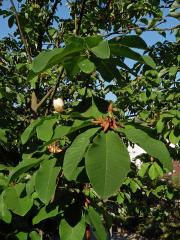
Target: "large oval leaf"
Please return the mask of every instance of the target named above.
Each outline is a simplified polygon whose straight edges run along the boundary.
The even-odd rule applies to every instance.
[[[46,204],[50,201],[52,197],[55,192],[56,186],[56,179],[60,171],[60,167],[55,167],[56,159],[52,159],[42,163],[39,169],[36,174],[35,183],[35,187],[36,191],[38,194],[38,196],[41,200],[43,202]]]
[[[123,131],[128,139],[133,142],[137,144],[142,148],[150,155],[158,159],[164,166],[166,168],[170,171],[172,171],[172,161],[169,153],[165,145],[161,141],[154,139],[151,137],[146,133],[140,129],[130,128],[129,130],[127,126]]]
[[[91,128],[81,134],[77,136],[71,145],[67,150],[65,154],[64,162],[63,166],[63,170],[65,177],[69,180],[75,180],[77,177],[81,168],[78,168],[78,165],[82,159],[88,146],[90,143],[90,138],[97,132],[99,128]]]
[[[87,153],[85,161],[86,165],[86,170],[91,183],[96,192],[103,198],[106,198],[110,196],[115,193],[123,182],[124,179],[129,171],[130,167],[130,158],[126,147],[118,135],[112,131],[108,131],[106,134],[102,132],[99,136],[95,137],[94,141]]]

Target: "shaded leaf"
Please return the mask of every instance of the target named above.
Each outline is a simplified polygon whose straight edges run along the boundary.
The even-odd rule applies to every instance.
[[[37,224],[43,220],[57,216],[59,213],[59,209],[58,211],[59,207],[57,205],[56,208],[48,210],[49,209],[45,206],[46,207],[41,208],[37,215],[33,218],[33,221],[32,219],[33,224]]]
[[[69,180],[75,180],[77,177],[79,173],[79,170],[78,165],[82,159],[88,146],[90,142],[90,138],[97,132],[99,128],[92,128],[78,135],[74,140],[71,145],[67,150],[65,154],[63,166],[63,170],[65,177]]]
[[[125,46],[135,48],[142,49],[146,50],[147,49],[147,45],[144,40],[140,37],[136,35],[126,35],[124,36],[116,37],[110,40],[109,43],[110,45],[121,46]]]
[[[88,209],[88,215],[90,222],[91,223],[93,227],[93,231],[95,236],[98,240],[106,240],[107,238],[107,234],[104,227],[102,223],[102,220],[100,216],[95,210],[94,208],[90,206]]]

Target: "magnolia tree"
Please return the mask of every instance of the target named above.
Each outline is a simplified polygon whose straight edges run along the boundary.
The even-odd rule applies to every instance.
[[[122,234],[135,234],[134,238],[139,240],[142,235],[147,239],[177,239],[178,233],[178,211],[177,213],[179,178],[178,144],[179,112],[178,73],[180,59],[177,55],[178,49],[178,42],[168,42],[165,35],[171,33],[178,41],[179,27],[176,23],[179,16],[179,1],[146,1],[124,1],[82,0],[70,1],[52,0],[36,1],[10,0],[6,6],[5,1],[1,1],[0,15],[6,20],[12,33],[0,40],[0,104],[1,108],[0,129],[0,239],[34,239],[88,240],[92,237],[98,240],[110,239],[114,227],[121,229]],[[145,32],[155,33],[164,37],[164,44],[158,43],[149,48],[141,36]],[[127,149],[135,145],[141,147],[144,153],[139,156],[142,165],[136,166],[131,160]],[[174,25],[164,27],[160,25],[173,18]],[[128,65],[127,58],[135,61],[133,66]],[[113,97],[106,101],[108,92]]]

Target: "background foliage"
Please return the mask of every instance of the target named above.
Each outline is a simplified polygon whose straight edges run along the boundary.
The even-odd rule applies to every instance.
[[[0,166],[0,239],[49,239],[74,240],[89,239],[92,235],[98,240],[108,239],[113,231],[121,230],[121,235],[127,235],[129,239],[133,235],[135,239],[178,239],[179,217],[178,207],[179,201],[180,172],[178,159],[179,149],[179,84],[178,75],[180,58],[178,54],[179,26],[160,27],[168,18],[179,19],[179,1],[151,1],[87,0],[65,1],[58,0],[30,1],[19,0],[15,3],[11,0],[9,9],[3,7],[4,2],[0,0],[0,15],[6,19],[13,33],[0,40]],[[145,32],[156,32],[165,38],[163,43],[158,42],[149,48],[141,36]],[[130,158],[127,148],[138,144],[146,153],[139,156],[142,166],[138,166]],[[56,112],[53,106],[53,100],[59,97],[63,98],[65,106]],[[165,35],[170,32],[176,37],[176,42],[169,42]],[[110,92],[111,101],[105,100]],[[127,59],[134,60],[131,65]]]

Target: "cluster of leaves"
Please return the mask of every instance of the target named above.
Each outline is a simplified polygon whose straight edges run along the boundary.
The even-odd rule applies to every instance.
[[[175,159],[178,155],[177,147],[173,151],[169,146],[170,142],[177,146],[179,140],[177,133],[179,126],[179,113],[177,73],[179,69],[179,59],[171,54],[172,61],[161,62],[165,50],[149,49],[141,36],[130,34],[132,27],[139,34],[143,31],[153,29],[163,18],[160,2],[156,1],[85,1],[68,1],[70,13],[66,20],[54,14],[58,6],[62,7],[63,1],[56,0],[48,1],[19,1],[20,13],[16,12],[15,5],[9,10],[1,10],[0,14],[8,18],[9,27],[18,26],[13,37],[7,37],[0,41],[1,50],[0,63],[0,104],[2,111],[0,118],[0,216],[0,237],[4,239],[55,239],[59,237],[63,240],[88,238],[91,233],[99,240],[108,239],[112,224],[138,232],[147,237],[151,229],[155,228],[154,235],[150,234],[150,239],[177,237],[178,217],[172,206],[179,197],[177,189],[178,185],[169,185],[166,180],[162,182],[161,178],[173,169],[171,157]],[[141,158],[143,163],[139,171],[131,162],[127,148],[129,144],[137,144],[148,153]],[[63,97],[66,106],[63,113],[53,112],[52,105],[53,98],[59,95]],[[105,98],[108,91],[112,91],[118,99],[113,107]],[[125,58],[137,61],[133,68],[126,66]],[[103,31],[111,31],[108,36],[118,32],[124,34],[114,37],[103,36]],[[171,15],[177,9],[165,0],[166,7],[171,7]],[[173,225],[166,221],[167,216],[172,219]],[[59,25],[55,27],[54,20]],[[177,46],[169,46],[173,49]],[[144,52],[140,54],[139,49]]]

